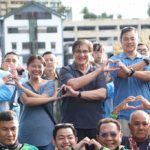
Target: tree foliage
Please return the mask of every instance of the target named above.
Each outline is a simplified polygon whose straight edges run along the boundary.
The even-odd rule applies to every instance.
[[[122,18],[122,15],[121,14],[117,14],[117,18],[120,19]]]
[[[109,15],[108,16],[106,12],[104,12],[100,15],[97,15],[93,13],[89,12],[88,8],[86,7],[84,7],[81,12],[82,14],[83,12],[83,18],[85,19],[89,19],[102,18],[112,18],[115,16],[113,14]]]
[[[57,12],[62,14],[67,13],[71,12],[70,11],[70,9],[67,9],[69,8],[62,5],[59,7],[58,6]]]

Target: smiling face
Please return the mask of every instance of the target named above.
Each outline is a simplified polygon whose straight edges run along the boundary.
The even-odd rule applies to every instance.
[[[73,133],[73,132],[71,128],[62,128],[58,130],[56,135],[56,139],[55,140],[53,139],[52,141],[55,146],[60,150],[68,150],[72,148],[72,147],[76,145],[77,141],[77,139]]]
[[[119,146],[120,146],[121,141],[122,137],[122,134],[118,131],[117,126],[115,123],[110,122],[108,123],[103,123],[100,127],[100,132],[98,136],[97,134],[97,139],[100,144],[104,147],[106,147],[110,149],[110,150],[114,150]],[[100,135],[105,132],[108,133],[108,137],[106,138],[104,138]],[[116,137],[111,137],[110,133],[115,133],[113,132],[117,133]]]
[[[130,53],[136,50],[138,41],[138,34],[134,32],[136,31],[133,30],[131,31],[129,31],[123,34],[122,39],[119,41],[121,42],[124,53]]]
[[[89,51],[89,47],[85,44],[81,44],[83,45],[78,45],[75,47],[73,55],[77,66],[85,66],[89,61],[91,53]]]
[[[28,72],[29,72],[30,78],[40,78],[42,75],[44,69],[43,62],[42,64],[41,60],[37,59],[34,59],[29,65],[27,68]]]
[[[0,141],[3,145],[10,146],[14,144],[16,142],[18,134],[18,122],[17,120],[14,120],[10,121],[0,121]]]
[[[145,112],[141,111],[136,111],[138,112],[135,112],[132,116],[131,122],[128,124],[131,132],[133,136],[133,139],[137,142],[141,142],[145,141],[148,137],[149,130],[150,128],[150,124],[149,117]]]

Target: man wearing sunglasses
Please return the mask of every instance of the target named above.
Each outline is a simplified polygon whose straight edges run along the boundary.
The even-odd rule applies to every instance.
[[[120,145],[122,136],[121,131],[121,127],[120,123],[115,120],[111,118],[106,118],[108,119],[102,119],[98,124],[98,131],[99,135],[97,135],[97,138],[98,142],[94,139],[90,139],[87,137],[86,137],[77,144],[77,140],[78,140],[75,128],[74,128],[73,124],[65,123],[55,125],[55,129],[53,131],[53,139],[52,141],[55,146],[60,150],[86,150],[85,145],[91,146],[89,145],[94,145],[97,150],[114,150],[117,148],[121,148],[121,146]],[[125,149],[119,149],[122,150],[127,150]]]
[[[137,48],[137,52],[138,52],[142,55],[149,56],[149,50],[147,46],[148,45],[146,45],[143,43],[138,43]]]
[[[120,104],[123,100],[130,96],[134,96],[135,97],[139,95],[141,95],[147,99],[149,102],[150,100],[150,90],[149,86],[150,76],[150,57],[147,57],[142,55],[137,52],[138,39],[138,35],[137,30],[133,27],[126,27],[121,30],[120,41],[122,45],[123,51],[120,55],[117,55],[110,58],[113,60],[118,60],[118,61],[116,66],[121,69],[118,71],[114,71],[110,72],[112,78],[114,83],[114,87],[115,91],[114,95],[113,106],[114,108]],[[131,109],[130,110],[126,110],[122,111],[118,117],[118,121],[122,124],[122,131],[123,135],[129,135],[130,131],[127,126],[130,115],[130,114],[135,110]],[[139,103],[141,102],[133,102],[129,104],[135,107],[141,104]],[[110,68],[113,68],[114,64],[110,63]],[[148,110],[144,110],[148,113],[150,113],[150,111]]]
[[[105,150],[103,149],[107,148],[111,150],[128,150],[124,148],[125,147],[121,145],[122,138],[123,134],[121,132],[121,125],[117,120],[110,118],[106,118],[101,120],[98,122],[97,128],[97,132],[99,134],[95,137],[97,137],[97,141],[104,147],[106,147],[102,149],[102,148],[99,150]]]

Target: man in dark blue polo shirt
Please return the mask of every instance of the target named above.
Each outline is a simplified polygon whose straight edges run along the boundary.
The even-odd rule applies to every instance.
[[[90,65],[89,60],[92,53],[93,47],[92,43],[90,41],[86,40],[77,40],[73,45],[72,49],[73,55],[75,60],[72,65],[67,66],[63,67],[60,71],[60,78],[61,84],[66,84],[66,86],[64,86],[64,90],[67,90],[62,92],[67,93],[65,94],[63,99],[62,110],[62,122],[65,123],[70,122],[68,123],[73,123],[75,127],[77,130],[78,141],[80,141],[87,136],[91,139],[93,138],[96,139],[96,127],[99,120],[102,119],[103,110],[103,106],[102,105],[103,101],[106,97],[106,92],[107,94],[106,87],[105,78],[103,72],[108,71],[115,70],[113,69],[108,69],[107,66],[109,62],[110,61],[114,62],[112,60],[108,60],[101,68],[97,68]],[[86,147],[87,150],[89,150],[94,149],[94,145],[93,147]]]

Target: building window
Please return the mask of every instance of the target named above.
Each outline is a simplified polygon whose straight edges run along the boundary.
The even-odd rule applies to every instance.
[[[45,42],[38,42],[38,49],[45,49]]]
[[[45,12],[38,12],[37,15],[37,19],[51,19],[51,13]]]
[[[55,52],[56,48],[56,42],[51,42],[51,50],[54,50]]]
[[[12,49],[15,50],[17,49],[17,47],[16,43],[12,43]]]
[[[57,27],[48,27],[47,29],[47,33],[57,33]]]
[[[30,43],[29,42],[26,42],[22,43],[22,49],[30,49]]]
[[[8,33],[18,33],[18,28],[8,28]]]
[[[15,20],[24,20],[29,19],[29,20],[44,19],[51,19],[52,18],[51,13],[45,12],[26,12],[28,13],[24,12],[22,13],[16,13],[14,16]]]
[[[29,56],[23,56],[23,64],[27,64],[28,58],[31,56],[27,55]]]
[[[56,7],[56,3],[55,2],[51,2],[51,6],[55,8]]]
[[[64,29],[62,30],[67,31],[74,31],[74,27],[64,27]]]

